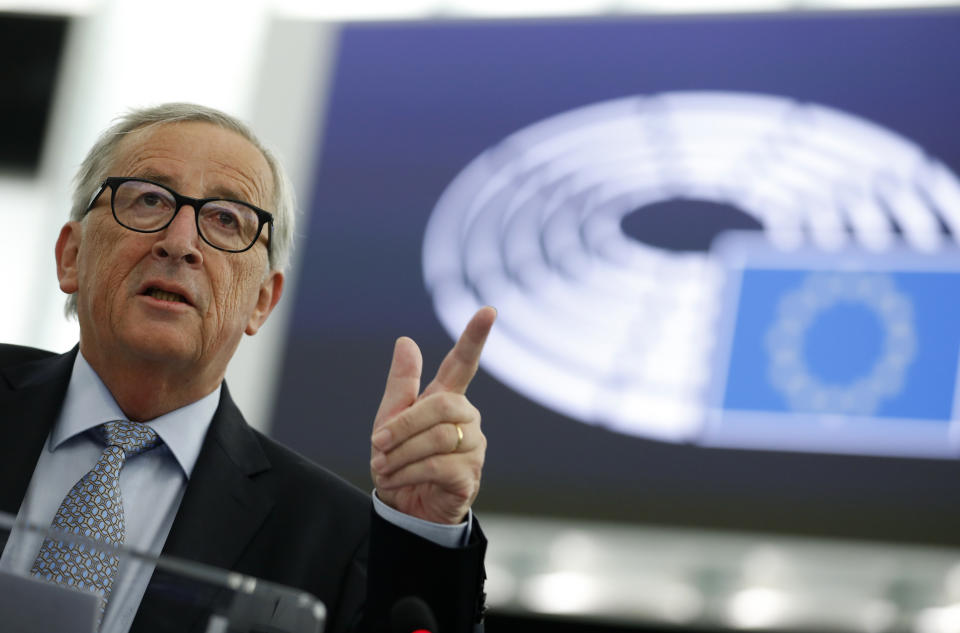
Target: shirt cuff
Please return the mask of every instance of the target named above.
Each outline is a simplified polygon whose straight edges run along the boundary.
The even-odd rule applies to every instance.
[[[464,547],[469,542],[472,519],[472,510],[468,511],[465,521],[459,524],[452,525],[436,523],[417,518],[392,508],[380,500],[374,489],[372,496],[375,511],[381,518],[398,527],[441,546],[451,548]]]

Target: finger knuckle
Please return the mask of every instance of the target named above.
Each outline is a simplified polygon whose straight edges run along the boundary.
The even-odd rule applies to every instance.
[[[449,449],[449,434],[446,432],[445,425],[438,424],[433,427],[430,432],[431,446],[434,452],[443,452]]]
[[[401,437],[405,437],[410,433],[413,423],[409,409],[397,415],[392,424],[392,429],[394,438]]]
[[[435,455],[424,460],[424,469],[427,475],[431,479],[435,479],[442,473],[442,467],[441,460]]]
[[[453,494],[460,504],[468,504],[473,500],[476,487],[472,478],[465,476],[461,476],[456,480],[451,488],[451,494]]]
[[[459,405],[455,394],[444,393],[438,402],[438,414],[442,420],[455,420],[456,418]]]
[[[472,468],[474,472],[479,473],[482,469],[484,463],[485,455],[484,451],[480,450],[473,450],[469,455],[469,463]]]

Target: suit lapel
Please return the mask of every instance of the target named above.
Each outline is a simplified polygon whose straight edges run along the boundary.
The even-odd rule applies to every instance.
[[[268,470],[270,465],[255,434],[245,422],[224,384],[219,403],[162,554],[197,561],[227,569],[232,568],[272,507],[272,497],[257,485],[254,476]],[[15,515],[19,510],[43,446],[61,411],[78,348],[67,353],[0,369],[0,491],[0,510]],[[169,580],[156,572],[146,592],[132,630],[185,631],[201,611],[171,608],[170,603],[160,597],[158,586]]]
[[[231,398],[224,383],[220,403],[202,448],[172,529],[164,548],[164,554],[196,560],[227,569],[235,563],[243,548],[266,516],[272,504],[272,498],[258,488],[252,476],[269,469],[270,465],[254,433],[246,424]]]
[[[2,374],[10,390],[0,386],[0,477],[3,484],[0,488],[0,510],[14,515],[18,513],[45,441],[58,418],[66,392],[78,348],[76,346],[71,352],[2,369]]]
[[[271,496],[261,490],[253,476],[269,469],[270,465],[254,433],[246,423],[230,397],[224,383],[219,408],[214,416],[163,551],[164,555],[192,560],[230,570],[268,514],[273,503]],[[164,630],[187,630],[202,611],[185,609],[175,618],[171,603],[164,597],[170,578],[156,571],[145,595],[133,627],[133,631]],[[168,622],[163,627],[157,628],[151,625],[160,621]]]

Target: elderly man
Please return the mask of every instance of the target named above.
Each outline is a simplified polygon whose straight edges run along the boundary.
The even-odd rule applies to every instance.
[[[263,325],[282,294],[294,220],[289,185],[275,159],[242,123],[218,111],[187,104],[169,104],[128,113],[102,135],[81,166],[70,222],[62,227],[55,249],[58,279],[81,326],[79,347],[61,356],[23,347],[0,346],[0,461],[3,465],[0,508],[25,521],[69,530],[97,523],[91,537],[224,567],[303,589],[319,597],[328,607],[327,631],[386,630],[389,608],[403,595],[419,595],[429,603],[444,633],[471,629],[481,619],[484,539],[469,510],[478,490],[486,443],[477,410],[464,397],[496,313],[487,307],[475,315],[429,385],[420,391],[421,355],[412,339],[398,339],[371,437],[371,471],[375,488],[373,499],[247,426],[222,379],[243,334],[253,335]],[[153,568],[122,563],[108,554],[79,550],[50,539],[40,541],[15,530],[3,553],[2,565],[57,582],[78,584],[100,596],[103,631],[204,631],[194,612],[165,603]],[[98,506],[81,501],[91,485],[101,487],[109,501]],[[91,577],[71,578],[67,558],[97,571]],[[322,403],[316,417],[303,424],[323,424]]]

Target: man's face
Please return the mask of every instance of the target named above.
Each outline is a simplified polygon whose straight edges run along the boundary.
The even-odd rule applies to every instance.
[[[83,222],[65,225],[57,245],[58,272],[63,291],[78,292],[78,314],[83,355],[96,367],[94,360],[139,360],[186,373],[184,378],[218,383],[243,333],[255,334],[280,296],[283,274],[268,271],[267,227],[254,247],[242,253],[227,253],[210,247],[198,236],[193,207],[183,207],[168,227],[157,233],[138,233],[122,227],[112,218],[109,188],[99,198]],[[272,211],[272,174],[262,154],[239,134],[199,121],[150,126],[133,132],[121,142],[109,175],[139,177],[160,182],[184,195],[197,198],[218,197],[242,200]]]

